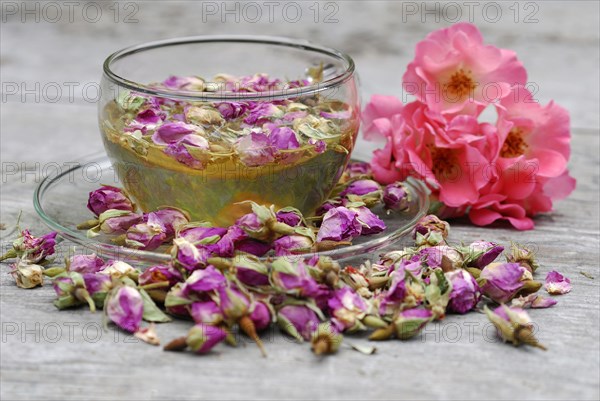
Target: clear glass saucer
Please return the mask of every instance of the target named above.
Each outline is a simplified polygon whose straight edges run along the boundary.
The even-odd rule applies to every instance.
[[[116,245],[110,242],[109,237],[103,236],[87,239],[85,230],[77,230],[77,225],[94,217],[86,207],[89,193],[102,185],[122,186],[107,156],[99,155],[83,162],[57,175],[47,177],[39,184],[34,193],[34,208],[47,226],[58,233],[62,237],[107,258],[124,261],[140,266],[144,266],[168,263],[171,255],[159,251],[143,251]],[[346,260],[360,256],[364,258],[370,254],[396,243],[409,234],[418,220],[425,215],[429,207],[428,189],[419,181],[406,181],[406,186],[410,194],[410,205],[407,211],[387,213],[382,209],[373,211],[386,223],[387,229],[381,233],[357,238],[352,245],[340,247],[333,250],[318,252],[318,255],[329,256],[338,261]]]

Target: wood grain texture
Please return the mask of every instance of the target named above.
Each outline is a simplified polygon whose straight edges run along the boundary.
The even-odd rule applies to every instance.
[[[536,218],[536,230],[521,233],[502,226],[478,228],[460,220],[453,222],[451,240],[458,242],[484,238],[506,244],[512,240],[536,247],[540,261],[539,280],[550,270],[563,271],[573,282],[573,292],[560,298],[553,309],[531,311],[541,341],[550,349],[546,352],[502,344],[497,340],[484,315],[450,316],[411,341],[379,343],[376,355],[365,356],[344,347],[336,357],[316,359],[305,345],[296,345],[275,331],[264,336],[269,358],[263,359],[256,348],[241,336],[239,350],[222,346],[208,357],[169,353],[142,343],[111,328],[104,332],[100,315],[80,310],[58,312],[52,304],[54,293],[50,285],[33,290],[20,290],[13,284],[7,263],[0,266],[0,399],[14,399],[454,399],[598,399],[600,395],[600,216],[598,52],[598,2],[544,3],[539,2],[538,24],[515,24],[508,16],[495,24],[478,21],[488,41],[515,49],[528,68],[530,79],[539,83],[539,100],[556,99],[571,111],[574,128],[571,172],[578,180],[577,189],[569,198],[557,204],[554,213]],[[277,19],[272,23],[225,23],[212,19],[202,24],[199,2],[139,2],[138,23],[126,24],[104,20],[93,24],[77,18],[73,23],[26,23],[11,15],[0,27],[1,82],[98,82],[102,58],[112,50],[137,42],[172,36],[211,33],[257,33],[304,37],[349,51],[356,59],[366,97],[373,93],[399,93],[399,83],[404,66],[411,59],[415,42],[439,25],[412,18],[403,24],[399,2],[339,2],[338,24],[313,23],[309,18],[293,24]],[[78,161],[101,150],[94,104],[77,93],[72,103],[64,97],[57,103],[8,95],[0,104],[0,154],[2,165],[0,220],[8,228],[0,232],[2,251],[9,247],[17,214],[22,211],[21,225],[40,233],[46,230],[32,209],[31,196],[47,165]],[[182,334],[191,324],[182,321],[158,326],[157,331],[163,342]],[[355,152],[366,156],[375,145],[360,141]],[[345,341],[367,345],[366,338],[348,336]],[[60,250],[65,255],[69,244],[61,244]],[[589,272],[594,280],[579,274]]]

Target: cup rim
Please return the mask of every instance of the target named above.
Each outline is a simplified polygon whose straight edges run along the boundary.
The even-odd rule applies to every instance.
[[[336,49],[319,45],[306,40],[275,36],[239,35],[204,35],[198,36],[181,37],[142,43],[124,48],[113,53],[106,58],[103,64],[104,76],[113,83],[134,91],[153,96],[192,101],[256,101],[265,100],[269,101],[285,99],[292,97],[310,96],[342,85],[353,77],[355,70],[354,60],[348,55]],[[146,85],[128,79],[115,73],[110,66],[115,62],[132,54],[163,47],[190,44],[195,43],[242,43],[263,44],[297,48],[308,51],[325,54],[345,62],[346,67],[342,73],[330,79],[303,87],[256,93],[248,92],[206,92],[160,89],[151,88]]]

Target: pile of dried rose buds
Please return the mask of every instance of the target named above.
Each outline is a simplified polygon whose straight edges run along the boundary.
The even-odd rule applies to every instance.
[[[369,164],[362,162],[351,162],[334,191],[334,197],[326,201],[319,209],[316,216],[306,219],[298,209],[287,207],[278,210],[251,202],[252,212],[240,217],[232,227],[216,227],[206,222],[191,222],[186,212],[172,207],[167,207],[148,213],[138,213],[134,204],[123,189],[105,185],[89,194],[88,208],[96,217],[79,225],[79,229],[87,229],[87,237],[93,237],[102,234],[110,235],[115,243],[142,250],[154,250],[163,245],[172,245],[173,257],[185,266],[194,266],[205,261],[208,256],[233,257],[237,251],[261,257],[270,252],[276,256],[299,254],[326,250],[349,244],[356,237],[381,233],[386,229],[385,223],[370,209],[382,205],[387,212],[402,211],[408,209],[410,192],[400,182],[382,186],[371,178]]]
[[[457,246],[448,243],[449,224],[430,214],[417,224],[414,231],[414,246],[382,254],[376,263],[366,262],[356,267],[342,266],[328,257],[279,256],[263,259],[238,249],[229,257],[202,255],[204,245],[217,245],[228,233],[214,228],[204,227],[174,241],[173,257],[170,264],[150,267],[142,271],[122,261],[105,261],[95,255],[75,255],[68,260],[65,267],[43,268],[54,251],[54,232],[38,239],[25,230],[14,244],[14,249],[2,258],[17,257],[12,273],[20,287],[28,288],[42,284],[43,275],[52,276],[57,298],[54,305],[61,310],[86,304],[92,311],[102,307],[106,316],[120,328],[151,344],[160,343],[152,324],[144,327],[142,322],[167,322],[174,316],[193,320],[194,324],[185,336],[172,340],[165,347],[166,351],[188,349],[199,354],[207,353],[220,342],[235,343],[232,331],[237,327],[257,343],[265,354],[259,333],[275,322],[286,333],[300,341],[310,341],[314,354],[329,354],[337,351],[345,333],[371,331],[369,339],[377,341],[395,338],[405,340],[417,335],[428,323],[445,318],[446,313],[464,314],[478,309],[485,299],[484,310],[503,340],[516,345],[525,344],[545,349],[533,335],[533,326],[525,308],[544,308],[556,304],[556,300],[539,295],[542,283],[532,279],[539,265],[530,249],[512,244],[503,261],[496,261],[504,251],[503,246],[483,241]],[[545,287],[549,294],[563,294],[570,291],[570,280],[557,272],[549,272]],[[93,208],[99,206],[98,193],[93,193],[90,202]],[[128,203],[119,197],[119,204]]]

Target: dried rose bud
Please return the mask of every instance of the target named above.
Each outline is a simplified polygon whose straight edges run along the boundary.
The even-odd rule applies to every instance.
[[[439,245],[431,247],[424,248],[419,251],[419,256],[423,257],[424,256],[428,266],[431,268],[440,267],[445,272],[456,270],[462,268],[464,264],[464,258],[461,252],[460,252],[454,248],[447,245]]]
[[[163,207],[147,215],[149,221],[152,215],[157,220],[164,226],[167,241],[173,238],[178,230],[188,224],[190,219],[188,213],[182,210],[172,207]]]
[[[249,298],[238,289],[230,285],[221,287],[218,289],[219,297],[219,302],[221,310],[226,321],[228,321],[233,324],[248,314],[251,302]]]
[[[256,257],[252,255],[240,255],[234,258],[233,263],[236,270],[236,277],[244,284],[252,287],[269,286],[269,274],[267,266]]]
[[[332,322],[340,332],[361,330],[366,328],[360,321],[366,316],[368,308],[366,302],[356,293],[348,287],[342,287],[334,292],[328,302],[330,313],[332,317]]]
[[[385,206],[387,210],[401,211],[405,210],[410,206],[410,201],[409,192],[404,188],[403,183],[397,182],[388,185],[384,188],[383,197],[383,201]]]
[[[269,243],[260,241],[249,238],[240,241],[235,244],[235,250],[253,255],[259,257],[263,256],[272,249],[272,245]]]
[[[184,238],[180,238],[173,239],[173,246],[171,252],[172,261],[177,266],[185,269],[191,271],[205,267],[207,260],[211,253],[204,247],[198,247]]]
[[[298,209],[290,207],[280,209],[276,213],[276,217],[277,221],[284,223],[291,227],[296,227],[302,225],[304,218],[302,214]]]
[[[256,331],[261,331],[265,329],[269,326],[273,319],[272,312],[268,304],[262,301],[256,301],[251,308],[251,313],[250,311],[249,318],[253,321]]]
[[[82,276],[86,289],[97,307],[102,308],[104,304],[105,298],[108,292],[112,289],[113,283],[111,277],[106,275],[91,273],[83,273]]]
[[[114,279],[118,279],[124,277],[137,278],[138,272],[134,267],[125,262],[119,261],[112,261],[107,263],[99,273],[100,274],[109,276]]]
[[[106,185],[89,193],[87,208],[97,216],[110,209],[132,211],[135,209],[134,203],[130,200],[128,196],[122,189]]]
[[[276,256],[282,256],[306,253],[312,250],[315,244],[314,239],[303,235],[294,234],[292,235],[283,236],[273,242],[274,250]]]
[[[340,193],[340,196],[354,195],[360,197],[366,195],[381,196],[381,186],[376,181],[368,179],[363,179],[354,181],[347,185],[345,189]]]
[[[47,257],[53,255],[55,252],[56,240],[57,232],[51,232],[40,237],[34,237],[29,230],[23,230],[18,238],[12,244],[13,248],[0,257],[0,261],[7,259],[18,258],[33,264],[43,263]]]
[[[168,283],[167,290],[173,286],[177,283],[183,281],[183,278],[181,274],[177,269],[172,266],[168,265],[157,265],[146,268],[139,276],[138,279],[138,284],[141,286],[147,286],[159,283]]]
[[[297,339],[299,341],[306,340],[310,340],[312,334],[317,328],[320,322],[316,307],[308,304],[290,304],[280,308],[277,313],[277,322],[280,328],[286,333]]]
[[[465,259],[468,266],[481,269],[493,262],[504,251],[504,247],[492,242],[480,240],[472,243],[464,250],[466,255]]]
[[[432,311],[434,319],[441,319],[445,317],[445,313],[449,302],[452,289],[452,283],[447,278],[441,269],[435,269],[429,277],[429,282],[425,289],[425,298],[427,302],[426,306]]]
[[[95,273],[99,272],[102,268],[104,264],[103,259],[96,256],[96,254],[92,254],[90,255],[75,255],[70,258],[67,262],[67,270],[77,272],[82,274],[85,273]]]
[[[342,206],[335,207],[326,212],[317,235],[317,241],[320,242],[325,240],[338,241],[342,241],[351,240],[360,235],[363,228],[363,226],[357,217],[357,213]]]
[[[432,311],[425,309],[409,309],[400,313],[394,320],[393,325],[395,329],[395,334],[398,339],[405,340],[411,338],[418,334],[433,318],[433,314]]]
[[[481,288],[482,293],[493,300],[498,303],[506,303],[516,296],[520,291],[536,284],[533,280],[526,280],[527,276],[527,270],[523,267],[516,263],[500,263],[494,262],[485,267],[481,272],[479,279],[477,281]],[[529,287],[525,288],[526,284]]]
[[[192,351],[198,354],[204,354],[208,352],[227,337],[227,332],[220,327],[204,324],[197,324],[191,328],[186,337],[186,344]]]
[[[261,166],[273,162],[275,159],[275,148],[271,143],[271,142],[266,134],[262,133],[251,132],[251,133],[240,138],[237,143],[237,147],[240,159],[243,164],[249,167]]]
[[[87,231],[87,236],[90,237],[96,236],[101,231],[106,234],[121,234],[126,232],[131,227],[143,221],[144,217],[145,216],[128,211],[109,209],[98,216],[98,224]]]
[[[368,298],[372,297],[373,293],[369,289],[369,283],[366,277],[362,272],[351,266],[346,266],[342,271],[340,276],[342,280],[364,298]]]
[[[463,314],[475,308],[481,297],[481,291],[479,286],[471,274],[470,274],[464,270],[455,270],[444,274],[453,287],[452,288],[449,299],[448,307],[448,311]]]
[[[252,208],[252,212],[241,217],[236,221],[236,225],[243,230],[251,238],[262,241],[267,241],[269,242],[279,235],[289,235],[295,232],[294,228],[278,221],[273,206],[269,208],[257,204],[253,202],[249,202]]]
[[[567,293],[571,291],[571,284],[570,279],[564,276],[560,273],[556,271],[552,271],[547,274],[544,287],[548,293],[554,295],[559,294],[563,294]]]
[[[223,117],[225,117],[220,110],[215,110],[214,108],[206,107],[200,107],[192,106],[187,109],[185,113],[186,120],[190,122],[205,126],[216,125],[220,125],[223,121]]]
[[[223,102],[216,105],[217,109],[223,118],[227,120],[236,119],[245,114],[248,109],[248,105],[246,103],[234,102]]]
[[[127,246],[134,248],[145,250],[153,250],[161,246],[167,239],[167,228],[158,217],[155,213],[149,213],[145,222],[134,225],[127,230],[125,242]]]
[[[38,265],[29,263],[28,261],[22,260],[18,260],[17,263],[13,264],[11,274],[15,280],[16,285],[20,288],[29,289],[39,286],[43,286],[43,274],[44,268]]]
[[[331,322],[320,323],[312,335],[311,342],[311,349],[317,356],[336,353],[340,346],[343,340],[343,336]]]
[[[58,298],[54,301],[54,305],[59,309],[63,309],[81,305],[87,303],[91,311],[95,311],[96,307],[94,300],[91,297],[86,287],[85,281],[82,275],[76,272],[68,272],[63,275],[57,276],[53,281],[53,286]]]
[[[505,305],[501,305],[492,312],[487,306],[484,306],[484,310],[487,316],[497,329],[500,336],[505,342],[512,342],[513,345],[517,346],[521,344],[527,344],[541,349],[546,350],[544,346],[540,344],[533,334],[533,326],[528,314],[522,309],[518,308],[511,308]]]
[[[201,300],[205,300],[202,293],[198,294],[188,289],[188,292],[184,292],[184,283],[178,283],[169,290],[165,296],[164,305],[167,312],[173,315],[187,318],[191,317],[188,307],[191,304],[195,301]]]
[[[212,227],[203,223],[190,223],[192,224],[187,224],[181,227],[177,235],[178,238],[182,238],[195,245],[202,244],[200,245],[213,244],[217,242],[227,233],[227,229],[219,227]]]
[[[440,219],[436,216],[431,214],[423,217],[418,221],[414,229],[415,237],[417,233],[423,236],[425,236],[430,233],[439,233],[444,240],[449,236],[450,226],[447,222]]]
[[[195,302],[188,306],[190,315],[196,324],[204,324],[215,325],[220,324],[223,320],[223,315],[220,308],[215,301],[202,301],[200,302]]]
[[[362,176],[366,176],[371,174],[371,165],[366,162],[362,162],[358,161],[354,162],[350,161],[348,164],[343,174],[346,175],[350,178],[354,178]]]
[[[358,206],[358,204],[353,205],[349,203],[346,205],[347,209],[356,213],[356,217],[359,222],[362,226],[361,230],[360,235],[369,235],[379,233],[385,230],[386,226],[384,222],[375,214],[371,210],[365,206]]]
[[[310,275],[302,259],[291,260],[287,258],[276,258],[271,264],[271,284],[277,289],[291,295],[303,297],[314,297],[320,294],[321,290],[318,284]]]
[[[546,298],[541,296],[536,293],[533,293],[526,296],[522,296],[515,298],[511,302],[511,307],[523,308],[534,308],[532,309],[541,308],[547,308],[553,306],[557,304],[556,300],[552,298]]]
[[[535,271],[539,266],[537,259],[534,252],[530,249],[524,246],[519,245],[515,243],[511,243],[511,249],[510,253],[506,257],[507,261],[513,263],[517,263],[527,269],[531,273],[535,272]]]
[[[112,290],[108,295],[105,312],[110,320],[122,329],[132,333],[136,332],[140,327],[144,308],[143,304],[143,300],[140,294],[135,288],[123,285]]]
[[[184,297],[198,296],[208,292],[218,291],[226,285],[226,280],[222,273],[214,268],[215,267],[210,265],[203,269],[195,270],[187,279],[181,288],[181,292]],[[174,290],[177,287],[173,287]]]

